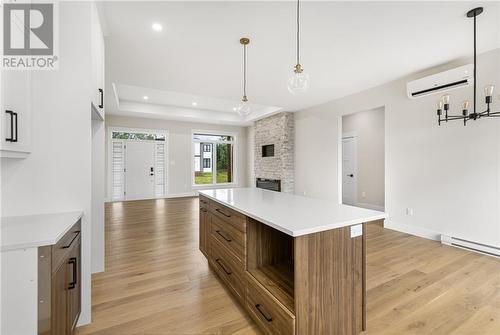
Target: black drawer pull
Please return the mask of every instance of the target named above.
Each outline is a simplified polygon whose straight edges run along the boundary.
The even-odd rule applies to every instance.
[[[231,275],[233,273],[229,271],[228,271],[223,264],[222,260],[219,258],[217,259],[216,260],[217,264],[220,266],[227,275]]]
[[[62,247],[62,249],[66,249],[71,247],[72,244],[78,236],[80,232],[81,231],[75,231],[75,235],[71,241],[68,245]]]
[[[268,322],[272,322],[273,318],[269,316],[269,318],[263,310],[262,311],[262,306],[260,304],[256,304],[255,306],[256,308]]]
[[[223,234],[219,231],[221,230],[216,230],[216,233],[222,237],[222,238],[228,242],[232,242],[232,239],[231,239],[227,237]]]
[[[229,218],[230,217],[232,216],[228,214],[227,214],[218,208],[216,208],[216,211]]]
[[[69,283],[68,289],[70,289],[70,290],[75,288],[77,283],[77,258],[75,257],[71,257],[68,262],[68,264],[72,265],[72,282]]]

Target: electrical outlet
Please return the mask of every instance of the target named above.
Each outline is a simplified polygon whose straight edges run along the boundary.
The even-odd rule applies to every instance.
[[[409,216],[413,216],[414,213],[413,208],[406,208],[406,215]]]
[[[361,194],[362,198],[366,198],[366,193],[364,190]]]
[[[350,227],[350,237],[352,238],[356,237],[364,235],[363,234],[363,226],[362,224],[358,224]]]

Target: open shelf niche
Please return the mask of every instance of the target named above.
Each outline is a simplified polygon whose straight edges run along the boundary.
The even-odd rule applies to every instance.
[[[260,284],[261,284],[285,306],[291,312],[295,315],[294,290],[294,238],[253,219],[249,219],[247,225],[247,269]]]

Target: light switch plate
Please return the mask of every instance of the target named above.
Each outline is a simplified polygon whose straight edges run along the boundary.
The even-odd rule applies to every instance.
[[[363,226],[362,224],[358,224],[350,227],[350,232],[351,238],[356,238],[354,237],[362,236],[363,234]]]

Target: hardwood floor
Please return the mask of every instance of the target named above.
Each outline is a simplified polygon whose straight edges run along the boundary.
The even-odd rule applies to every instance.
[[[79,334],[260,334],[257,328],[209,269],[205,258],[198,249],[198,198],[181,198],[110,203],[106,205],[106,272],[94,275],[92,279],[92,324],[78,329]],[[456,334],[471,335],[500,334],[500,260],[450,247],[443,246],[439,243],[384,229],[377,225],[371,225],[367,230],[367,331],[363,334]]]

